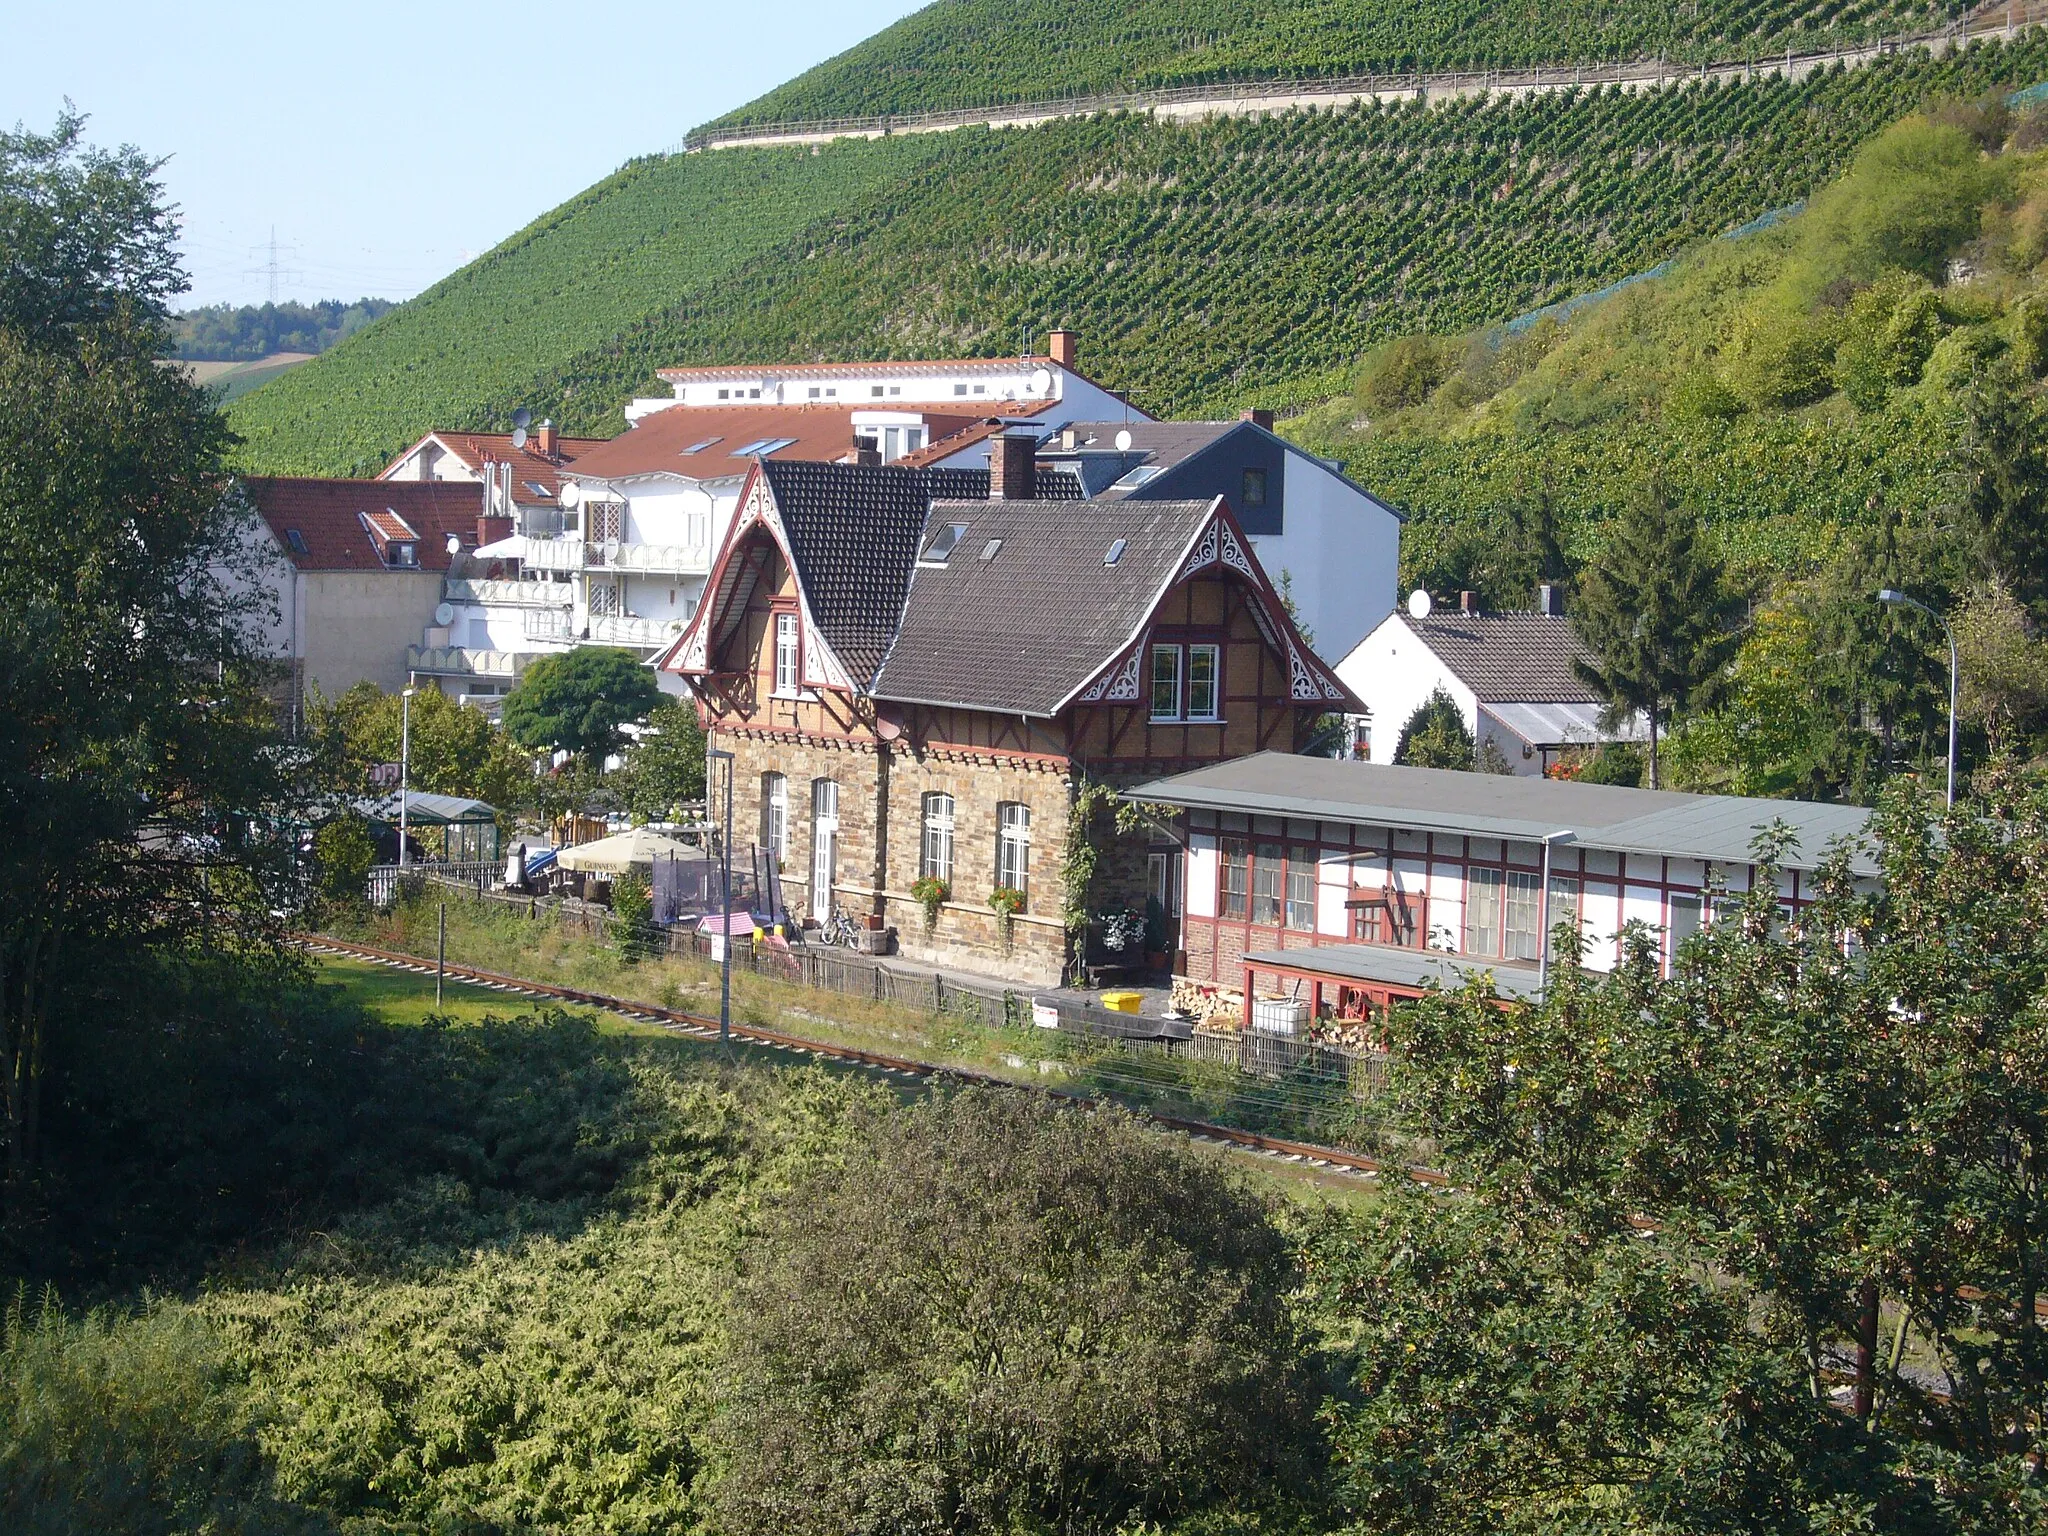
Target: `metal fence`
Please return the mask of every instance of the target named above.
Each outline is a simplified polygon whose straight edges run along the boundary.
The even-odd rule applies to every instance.
[[[375,907],[387,910],[409,886],[420,891],[430,884],[482,895],[495,890],[503,883],[504,869],[503,862],[477,861],[465,862],[396,864],[372,866],[365,879],[365,898]]]

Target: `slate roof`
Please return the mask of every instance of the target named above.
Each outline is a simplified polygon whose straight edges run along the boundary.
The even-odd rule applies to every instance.
[[[1207,501],[1090,503],[1082,510],[1056,502],[936,502],[926,523],[932,536],[950,523],[967,528],[943,567],[923,563],[912,570],[897,636],[872,690],[876,696],[903,702],[964,706],[1046,718],[1126,645],[1144,622],[1215,506]],[[1121,537],[1127,544],[1115,567],[1104,564],[1111,545]],[[991,559],[981,558],[991,540],[1001,540]]]
[[[1834,840],[1861,836],[1872,813],[1855,806],[1673,792],[1305,757],[1267,751],[1130,789],[1127,799],[1178,806],[1534,841],[1567,829],[1584,848],[1747,864],[1758,832],[1781,820],[1791,827],[1799,845],[1782,860],[1787,868],[1814,868]],[[1867,854],[1852,861],[1857,873],[1874,875],[1877,867]]]
[[[475,548],[484,487],[477,483],[392,481],[295,477],[247,477],[239,481],[281,549],[302,570],[378,570],[387,568],[365,522],[395,514],[418,535],[418,569],[444,572],[451,561],[445,546],[448,534],[457,534],[466,547]],[[297,532],[303,552],[291,540]]]
[[[1598,698],[1573,672],[1573,660],[1590,657],[1568,617],[1529,612],[1469,615],[1453,609],[1418,620],[1404,614],[1399,617],[1482,702],[1532,701],[1592,703]]]

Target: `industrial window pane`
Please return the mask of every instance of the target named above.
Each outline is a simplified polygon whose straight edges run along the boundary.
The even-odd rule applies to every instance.
[[[955,802],[951,795],[943,793],[928,793],[923,798],[923,835],[920,870],[922,876],[951,884],[953,875],[953,855]]]
[[[1248,914],[1248,885],[1247,844],[1241,839],[1225,838],[1221,846],[1221,916],[1242,921]]]
[[[1151,718],[1160,721],[1177,720],[1181,713],[1181,650],[1179,646],[1162,645],[1152,648]]]
[[[1281,922],[1282,884],[1285,852],[1280,844],[1259,843],[1256,848],[1253,871],[1251,920],[1254,924],[1277,925]]]
[[[1463,952],[1472,955],[1490,957],[1500,954],[1500,938],[1503,870],[1472,866],[1468,873]]]
[[[1540,902],[1541,880],[1538,874],[1512,872],[1508,875],[1505,958],[1528,961],[1537,960],[1539,953],[1541,921]]]
[[[1317,868],[1314,854],[1299,851],[1287,861],[1285,924],[1289,929],[1302,932],[1314,932],[1317,892]]]
[[[1214,721],[1218,715],[1218,692],[1219,647],[1212,644],[1190,646],[1188,652],[1187,717],[1192,720]]]

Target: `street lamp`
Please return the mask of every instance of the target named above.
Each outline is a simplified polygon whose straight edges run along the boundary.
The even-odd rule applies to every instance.
[[[401,744],[401,795],[398,862],[401,868],[406,867],[409,862],[407,847],[408,836],[409,784],[409,719],[410,701],[417,689],[410,685],[401,692],[402,729]]]
[[[1539,939],[1539,964],[1538,995],[1539,1001],[1547,999],[1547,986],[1551,940],[1551,920],[1549,907],[1552,853],[1553,847],[1576,842],[1576,833],[1570,830],[1560,830],[1542,837],[1542,888],[1540,898],[1542,917]]]
[[[1959,674],[1959,655],[1953,631],[1945,617],[1934,609],[1899,590],[1887,588],[1876,593],[1877,600],[1886,605],[1907,607],[1929,616],[1941,625],[1949,645],[1951,666],[1948,715],[1947,780],[1946,802],[1951,809],[1954,805],[1957,752],[1957,713]]]
[[[721,979],[720,1038],[722,1044],[730,1044],[732,936],[730,931],[734,753],[706,746],[706,762],[723,761],[726,765],[724,833],[721,842]],[[707,779],[707,814],[709,810],[710,785]]]

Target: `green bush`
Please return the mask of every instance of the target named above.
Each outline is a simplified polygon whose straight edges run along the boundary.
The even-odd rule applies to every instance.
[[[1284,1487],[1306,1492],[1313,1436],[1302,1356],[1285,1297],[1295,1281],[1290,1253],[1262,1201],[1220,1164],[1110,1111],[1074,1112],[1025,1095],[969,1091],[859,1122],[844,1161],[798,1186],[754,1251],[732,1317],[725,1367],[730,1399],[717,1431],[726,1469],[715,1493],[721,1525],[735,1536],[863,1531],[1108,1531],[1197,1511],[1255,1507]]]
[[[365,819],[353,815],[337,817],[320,827],[314,837],[315,884],[322,901],[336,905],[346,905],[364,900],[366,879],[376,860],[376,845]]]

